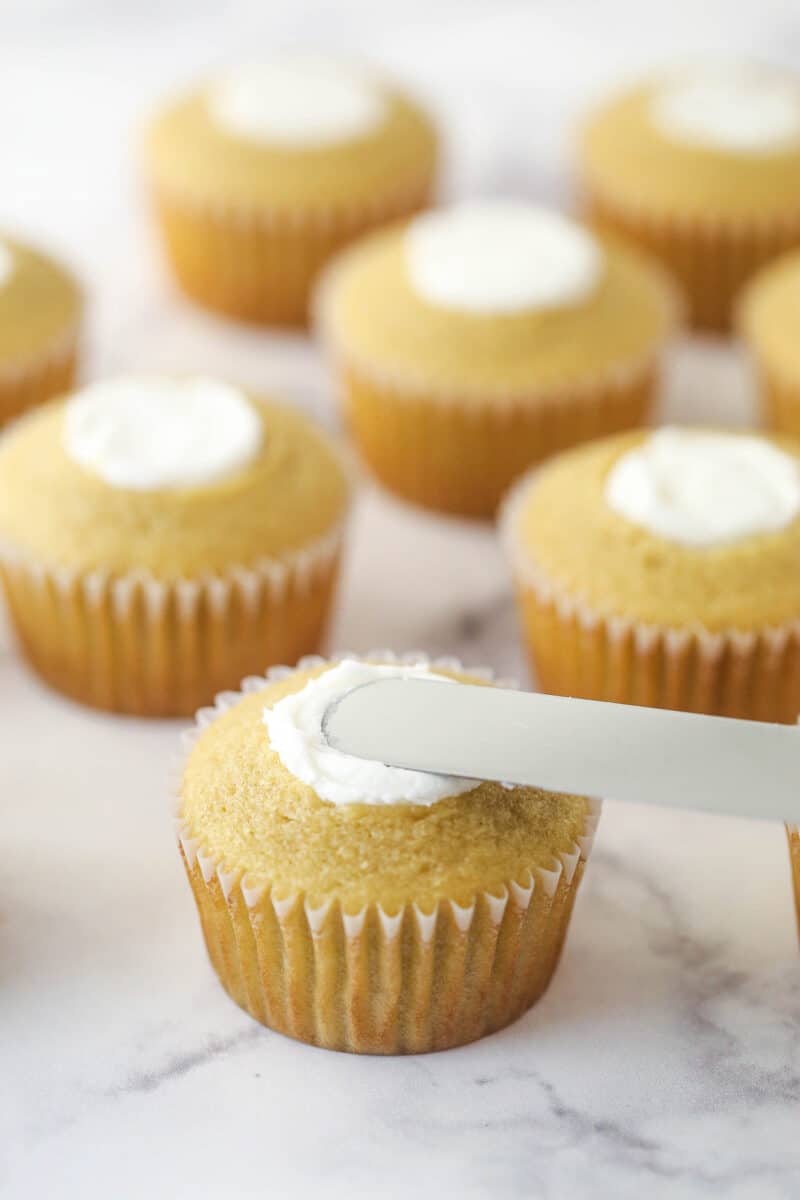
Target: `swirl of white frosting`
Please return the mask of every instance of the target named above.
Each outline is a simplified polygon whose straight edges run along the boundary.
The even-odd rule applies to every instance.
[[[259,142],[301,147],[310,147],[357,139],[369,134],[386,119],[385,99],[375,83],[366,73],[321,57],[299,55],[258,65],[243,66],[220,79],[212,88],[208,97],[208,109],[217,126],[234,136]]]
[[[412,286],[425,301],[439,307],[481,314],[508,313],[562,306],[580,301],[595,289],[602,271],[603,257],[599,244],[589,232],[558,214],[533,206],[515,202],[485,201],[423,214],[411,222],[405,234],[406,265]]]
[[[624,518],[658,536],[687,546],[708,547],[783,529],[800,516],[800,470],[794,458],[766,440],[755,436],[664,428],[649,436],[640,446],[619,458],[606,480],[605,497],[609,507]]]
[[[476,781],[392,767],[348,755],[329,747],[322,734],[323,717],[330,704],[347,691],[376,679],[392,677],[449,680],[425,666],[400,666],[374,665],[352,660],[345,660],[306,683],[304,688],[283,698],[263,713],[272,747],[289,773],[314,789],[321,799],[336,805],[359,803],[376,805],[409,804],[429,806],[445,798],[474,790]]]
[[[766,153],[800,144],[800,87],[794,80],[744,65],[725,69],[694,70],[672,79],[656,92],[651,102],[650,118],[662,135],[671,140],[731,153],[750,154]]]
[[[204,376],[177,378],[156,375],[123,377],[95,383],[74,394],[66,404],[63,439],[66,452],[79,465],[115,487],[137,490],[151,490],[199,486],[217,481],[245,466],[259,453],[263,438],[263,426],[255,407],[242,391],[226,383]]]

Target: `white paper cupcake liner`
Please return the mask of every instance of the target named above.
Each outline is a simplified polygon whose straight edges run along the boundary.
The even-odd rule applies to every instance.
[[[334,205],[312,209],[289,209],[219,203],[211,197],[193,196],[154,184],[154,196],[166,251],[176,278],[183,290],[200,304],[238,319],[263,324],[306,325],[311,295],[318,274],[341,249],[363,233],[424,208],[430,200],[432,180],[421,175],[412,186],[411,182],[350,205]]]
[[[288,652],[318,647],[326,624],[345,527],[343,520],[320,538],[278,558],[265,558],[251,565],[233,565],[221,573],[164,581],[138,570],[119,575],[97,570],[86,573],[59,566],[49,567],[0,541],[0,565],[13,624],[26,657],[48,683],[85,703],[110,710],[145,715],[188,715],[223,686],[232,685],[257,663],[282,660]]]
[[[420,172],[417,177],[375,192],[373,196],[356,202],[338,203],[310,208],[271,204],[248,204],[223,200],[218,197],[154,180],[152,186],[157,195],[174,205],[194,214],[225,223],[231,223],[244,231],[263,229],[300,233],[306,230],[313,234],[325,234],[350,227],[356,231],[384,221],[392,221],[411,211],[429,198],[435,188],[435,173]]]
[[[691,324],[714,331],[727,331],[734,318],[736,297],[751,277],[768,262],[800,243],[800,203],[795,212],[742,215],[730,217],[676,211],[668,208],[657,211],[630,198],[622,199],[594,180],[585,179],[583,189],[586,204],[593,219],[602,226],[607,225],[656,256],[681,284],[687,298]]]

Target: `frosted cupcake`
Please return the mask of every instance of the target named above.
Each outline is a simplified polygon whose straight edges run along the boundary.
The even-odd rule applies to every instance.
[[[65,269],[49,257],[20,242],[0,236],[0,426],[24,410],[68,388],[73,380],[76,364],[79,327],[82,313],[82,298],[78,286]]]
[[[436,137],[430,119],[410,98],[363,69],[318,57],[294,55],[233,71],[201,85],[167,106],[150,124],[146,148],[147,168],[169,257],[180,285],[194,300],[235,317],[257,322],[302,324],[306,320],[310,289],[319,270],[332,254],[361,233],[424,207],[433,189],[437,155]]]
[[[190,713],[253,670],[319,647],[332,599],[349,485],[336,454],[324,436],[293,410],[256,398],[229,384],[203,377],[177,379],[144,376],[105,381],[34,411],[9,429],[0,443],[0,568],[12,618],[24,655],[49,684],[88,704],[127,713],[173,715]]]
[[[762,406],[767,422],[772,428],[800,437],[800,345],[798,341],[796,315],[800,301],[800,250],[783,257],[760,273],[744,292],[738,308],[738,322],[742,336],[749,345],[760,381]]]
[[[742,285],[767,261],[800,242],[800,79],[774,68],[746,65],[687,69],[659,76],[613,98],[590,116],[582,131],[579,162],[582,184],[590,214],[601,228],[619,232],[660,257],[684,287],[693,325],[710,330],[726,330],[730,324],[734,300]]]
[[[665,429],[610,438],[565,454],[520,483],[504,511],[504,532],[516,579],[523,623],[532,661],[543,689],[555,693],[762,720],[794,722],[800,707],[800,443],[753,434]]]
[[[383,653],[380,663],[306,661],[248,682],[244,695],[223,697],[215,709],[199,713],[179,787],[180,844],[212,963],[230,996],[257,1020],[294,1038],[333,1049],[388,1054],[443,1049],[479,1038],[518,1017],[544,992],[556,966],[599,813],[598,805],[582,798],[389,768],[331,751],[321,741],[321,720],[329,701],[348,689],[383,674],[403,674],[481,683],[451,661],[430,666],[417,655],[400,662]]]
[[[673,294],[660,271],[631,251],[599,239],[560,216],[522,203],[489,202],[421,215],[405,227],[381,232],[347,251],[327,274],[318,297],[319,324],[339,375],[344,407],[361,454],[381,482],[402,497],[430,508],[470,516],[491,516],[510,482],[530,465],[563,448],[599,434],[635,426],[644,420],[656,385],[659,356],[674,320]]]

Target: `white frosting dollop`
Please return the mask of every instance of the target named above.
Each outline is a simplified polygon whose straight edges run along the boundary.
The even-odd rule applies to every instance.
[[[240,390],[229,384],[203,376],[180,378],[156,375],[123,377],[95,383],[76,393],[66,404],[63,438],[66,452],[79,465],[115,487],[138,490],[189,487],[211,483],[247,465],[258,453],[263,439],[263,426],[255,407]]]
[[[14,271],[15,264],[13,255],[9,247],[0,241],[0,287],[5,286],[9,281]]]
[[[447,797],[473,790],[477,786],[475,780],[432,774],[389,766],[347,755],[331,748],[323,738],[322,720],[330,704],[347,691],[380,678],[422,678],[450,681],[425,666],[397,666],[375,665],[347,659],[307,683],[303,689],[284,698],[264,711],[264,719],[272,746],[286,769],[299,780],[313,788],[320,798],[336,805],[366,803],[378,805],[409,804],[429,806]]]
[[[222,78],[211,90],[207,101],[210,114],[219,127],[238,137],[261,142],[303,147],[331,144],[360,138],[370,133],[386,119],[386,101],[374,80],[356,68],[315,56],[293,56],[288,58],[257,65],[243,66]]]
[[[508,313],[562,306],[579,301],[594,290],[602,273],[603,257],[600,246],[589,232],[554,212],[521,203],[485,201],[421,215],[411,222],[404,237],[407,268],[412,287],[431,305],[474,313]]]
[[[800,471],[795,459],[766,440],[754,436],[664,428],[649,436],[640,446],[619,458],[606,480],[605,497],[609,506],[624,518],[662,538],[692,547],[708,547],[783,529],[800,516]]]
[[[731,153],[756,154],[779,150],[800,142],[800,86],[791,79],[752,67],[740,66],[721,69],[687,72],[665,84],[652,98],[650,112],[651,120],[661,134],[669,139]]]

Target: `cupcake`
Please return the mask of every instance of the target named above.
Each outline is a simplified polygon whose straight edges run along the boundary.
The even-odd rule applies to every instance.
[[[738,324],[742,335],[750,349],[760,382],[762,405],[767,422],[772,428],[800,437],[800,356],[795,315],[800,299],[800,251],[786,255],[760,273],[745,290],[738,307]]]
[[[0,237],[0,426],[24,410],[70,387],[75,373],[78,336],[82,305],[81,293],[76,283],[63,267],[47,256],[20,242]]]
[[[614,437],[568,452],[519,483],[504,510],[502,525],[516,580],[523,625],[534,668],[544,691],[587,698],[790,723],[800,714],[800,442],[757,434],[669,429]]]
[[[22,652],[47,683],[77,699],[103,709],[154,716],[188,714],[248,673],[320,646],[333,591],[349,486],[339,458],[325,437],[293,410],[255,397],[229,384],[204,377],[133,377],[101,382],[25,415],[0,440],[0,571]]]
[[[418,216],[405,227],[382,231],[345,252],[326,276],[317,299],[319,326],[340,378],[344,407],[361,454],[380,481],[403,498],[446,513],[490,517],[511,481],[534,462],[584,439],[638,425],[644,420],[655,388],[659,356],[674,319],[673,292],[659,269],[616,243],[603,241],[557,214],[519,203],[485,202]]]
[[[774,68],[744,65],[687,69],[666,74],[616,96],[590,116],[581,133],[579,152],[581,183],[589,213],[599,227],[624,235],[659,257],[684,287],[693,326],[719,332],[729,328],[735,296],[751,275],[772,258],[800,242],[800,79]]]
[[[383,652],[370,661],[311,659],[245,682],[243,694],[219,697],[216,708],[202,711],[191,736],[178,794],[180,845],[211,961],[230,996],[257,1020],[284,1034],[331,1049],[384,1054],[435,1051],[474,1040],[514,1020],[543,994],[557,963],[599,813],[598,804],[578,797],[385,767],[333,751],[322,741],[321,720],[328,704],[344,691],[383,675],[411,675],[474,683],[486,681],[486,673],[466,674],[451,660],[430,665],[418,655],[397,660]]]
[[[363,69],[319,57],[293,55],[257,66],[242,67],[198,87],[170,104],[151,122],[146,142],[146,164],[169,259],[182,289],[196,301],[234,317],[262,323],[301,324],[306,321],[310,289],[320,269],[330,256],[357,236],[389,220],[412,214],[427,204],[433,189],[437,155],[436,135],[428,116],[409,98]]]

